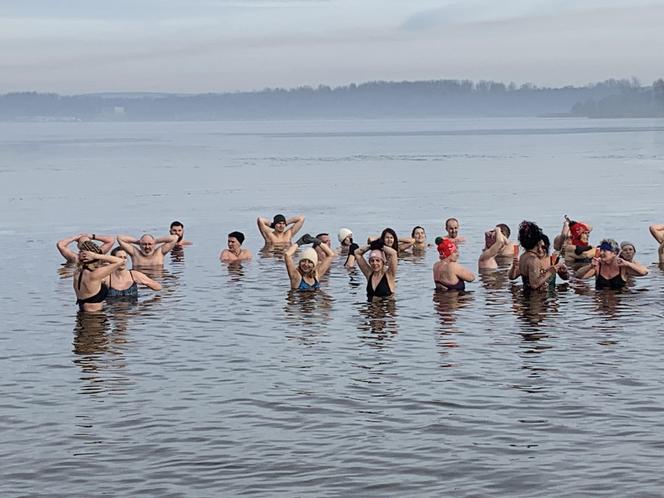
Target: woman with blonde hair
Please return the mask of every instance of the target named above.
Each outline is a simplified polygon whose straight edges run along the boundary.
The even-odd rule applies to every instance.
[[[73,278],[73,285],[80,311],[98,311],[102,309],[103,303],[107,296],[109,287],[107,282],[109,275],[122,266],[125,262],[122,258],[102,254],[100,247],[89,239],[79,244],[78,267]]]

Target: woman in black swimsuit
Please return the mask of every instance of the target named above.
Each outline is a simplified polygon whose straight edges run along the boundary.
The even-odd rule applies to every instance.
[[[85,241],[80,244],[79,261],[79,265],[73,279],[73,285],[80,311],[98,311],[102,309],[103,303],[108,294],[108,285],[107,281],[110,274],[124,264],[124,260],[120,258],[113,256],[101,254],[101,249],[97,245],[90,241]],[[109,263],[102,266],[97,262],[104,262]]]
[[[135,270],[128,270],[126,266],[126,262],[128,258],[126,251],[122,247],[117,247],[111,251],[111,255],[122,259],[125,262],[108,277],[108,298],[138,298],[138,284],[142,285],[158,292],[162,288],[161,284],[150,278],[142,272]]]
[[[597,290],[606,289],[622,289],[626,284],[630,270],[637,271],[636,265],[619,257],[620,248],[617,242],[612,239],[603,239],[599,246],[599,255],[593,258],[591,264],[585,266],[577,272],[577,277],[582,279],[595,277],[595,285]]]
[[[355,252],[355,258],[360,269],[367,279],[367,295],[369,302],[377,298],[382,298],[392,296],[396,289],[397,251],[386,245],[380,239],[374,241],[370,244],[357,249]],[[364,259],[364,254],[371,249],[368,262]]]

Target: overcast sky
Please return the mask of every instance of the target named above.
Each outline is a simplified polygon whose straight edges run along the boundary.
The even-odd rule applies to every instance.
[[[23,90],[52,91],[66,94],[105,91],[214,92],[325,84],[333,86],[372,80],[482,79],[551,85],[582,84],[612,78],[637,77],[647,84],[664,75],[664,0],[247,0],[0,0],[0,93]]]

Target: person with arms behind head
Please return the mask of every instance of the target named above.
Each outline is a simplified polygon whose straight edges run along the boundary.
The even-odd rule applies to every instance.
[[[291,245],[284,253],[284,260],[290,281],[292,290],[305,291],[310,291],[319,290],[320,286],[319,278],[328,271],[335,254],[329,246],[323,243],[318,239],[305,234],[297,243]],[[309,243],[313,243],[314,247],[303,250],[296,266],[291,258],[300,246]],[[315,247],[319,247],[323,255],[320,260]]]
[[[77,263],[79,259],[78,254],[70,249],[69,246],[76,241],[78,250],[81,244],[86,241],[94,241],[96,240],[102,242],[100,249],[102,254],[106,254],[112,249],[115,239],[116,238],[112,236],[93,234],[81,234],[60,240],[57,242],[56,246],[58,250],[68,263]]]
[[[371,241],[371,244],[364,246],[355,250],[355,257],[358,265],[367,280],[367,296],[369,301],[373,301],[376,298],[382,298],[391,296],[395,293],[396,287],[396,274],[398,263],[398,258],[397,251],[392,247],[386,244],[382,239]],[[368,261],[364,259],[364,253],[371,250]]]
[[[100,247],[90,240],[86,240],[79,244],[78,266],[73,278],[73,286],[77,299],[76,303],[81,311],[98,311],[102,309],[104,300],[108,297],[108,276],[124,264],[124,260],[118,257],[102,254]]]
[[[459,235],[460,224],[457,218],[448,218],[445,222],[445,228],[447,235],[442,238],[448,239],[455,244],[457,244],[465,242],[465,238]]]
[[[659,244],[658,250],[659,262],[660,265],[664,265],[664,224],[654,224],[649,226],[649,230],[651,234]]]
[[[295,216],[288,219],[282,214],[278,214],[274,216],[272,223],[267,218],[257,217],[257,224],[260,232],[265,241],[266,245],[282,245],[290,244],[292,239],[302,227],[305,220],[303,216]]]
[[[150,234],[143,234],[140,239],[126,235],[120,235],[117,237],[118,243],[130,256],[134,267],[163,267],[164,260],[164,256],[174,248],[178,240],[178,235],[170,235],[156,238]]]
[[[192,245],[191,241],[184,240],[184,225],[179,221],[173,221],[170,226],[169,231],[169,235],[176,235],[178,238],[177,242],[173,249],[174,250],[182,250],[186,246]]]

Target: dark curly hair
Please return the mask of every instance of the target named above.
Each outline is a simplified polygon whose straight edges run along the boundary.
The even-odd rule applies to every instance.
[[[530,250],[534,249],[539,241],[542,240],[544,235],[542,230],[536,223],[524,220],[520,223],[518,239],[521,246],[526,250]]]

